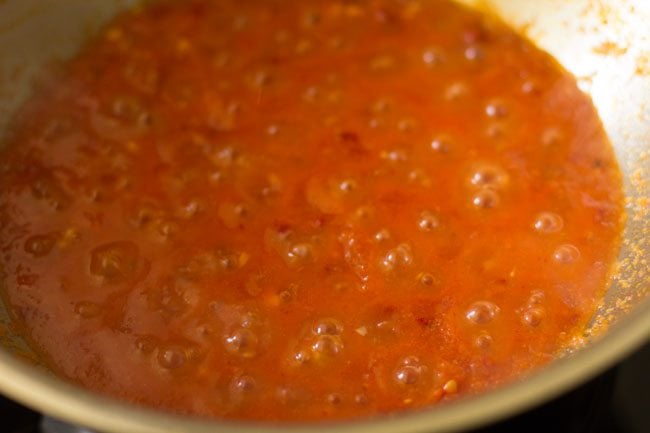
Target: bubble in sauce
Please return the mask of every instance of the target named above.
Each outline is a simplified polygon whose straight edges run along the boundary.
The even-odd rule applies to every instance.
[[[500,123],[496,122],[491,122],[486,129],[486,134],[489,138],[497,140],[505,137],[507,132],[506,126]]]
[[[541,88],[539,84],[535,80],[531,79],[528,79],[522,83],[521,88],[522,93],[526,94],[527,95],[537,95],[541,92]]]
[[[336,393],[331,393],[326,396],[326,399],[327,403],[333,406],[336,406],[342,403],[342,397],[340,394]]]
[[[242,225],[250,214],[250,212],[247,206],[241,203],[231,203],[227,202],[219,205],[218,211],[218,215],[222,223],[229,229],[235,229]]]
[[[475,187],[482,188],[491,188],[498,189],[506,187],[509,182],[509,175],[503,168],[495,164],[487,163],[482,163],[473,167],[473,168],[469,177],[469,184]]]
[[[55,238],[50,235],[35,235],[26,239],[24,245],[24,250],[28,253],[35,257],[42,257],[50,253],[54,246],[56,242]]]
[[[471,322],[478,325],[485,325],[493,321],[493,320],[498,314],[500,310],[498,306],[491,302],[487,301],[480,301],[473,303],[467,311],[465,317]]]
[[[431,66],[442,64],[444,60],[444,57],[440,49],[436,48],[430,48],[425,50],[422,54],[422,60],[426,65]]]
[[[273,76],[268,71],[264,70],[259,70],[251,75],[248,79],[251,86],[257,88],[261,88],[269,86],[273,81]]]
[[[422,286],[427,287],[431,287],[437,284],[438,282],[437,278],[433,275],[430,273],[426,272],[422,272],[418,274],[417,279]]]
[[[410,182],[417,184],[424,187],[430,187],[432,183],[431,179],[424,170],[419,168],[415,168],[408,173],[408,178]]]
[[[238,356],[242,358],[252,358],[258,355],[258,339],[255,333],[249,329],[244,328],[240,328],[227,335],[224,339],[224,347],[230,354]]]
[[[408,157],[406,152],[402,149],[395,149],[391,150],[385,150],[380,152],[380,157],[383,159],[394,163],[407,161]]]
[[[155,351],[158,347],[158,343],[157,339],[152,336],[140,336],[136,339],[134,343],[137,350],[144,355],[148,355]]]
[[[164,239],[169,239],[173,237],[177,234],[180,229],[179,224],[175,221],[171,219],[166,218],[162,218],[156,222],[156,230],[159,235]]]
[[[480,349],[485,350],[489,349],[492,345],[493,343],[493,339],[491,335],[486,332],[482,332],[476,337],[475,342],[476,347]]]
[[[339,182],[338,186],[339,190],[346,193],[354,191],[358,186],[357,182],[353,179],[345,179],[340,182]]]
[[[189,219],[197,215],[201,210],[202,206],[198,200],[191,200],[179,208],[178,215],[182,218]]]
[[[485,54],[484,50],[480,47],[475,45],[467,47],[464,51],[464,57],[469,61],[473,62],[477,62],[483,59],[485,55]]]
[[[44,173],[44,174],[32,182],[31,189],[33,196],[46,202],[53,210],[60,211],[65,209],[71,204],[72,199],[51,173]]]
[[[563,135],[562,131],[558,128],[554,127],[549,127],[544,130],[541,135],[540,140],[541,144],[546,147],[556,146],[560,144],[563,139]]]
[[[361,394],[356,394],[354,397],[354,402],[358,405],[362,406],[368,404],[368,398],[365,394],[359,393]]]
[[[311,347],[313,352],[317,359],[330,358],[335,357],[341,353],[344,347],[341,337],[334,335],[318,335],[314,340]]]
[[[303,403],[304,403],[310,399],[309,393],[302,389],[295,387],[284,385],[280,385],[276,390],[275,394],[276,398],[281,404],[285,406],[294,407]]]
[[[138,248],[133,242],[123,241],[118,241],[99,246],[91,252],[90,270],[91,274],[102,277],[108,282],[117,283],[125,281],[133,277],[137,269],[139,254]]]
[[[418,357],[414,356],[407,356],[401,359],[400,361],[400,365],[405,365],[420,366],[420,361]]]
[[[542,304],[545,299],[546,296],[543,291],[539,290],[534,290],[531,294],[528,300],[528,304],[529,306],[533,306]]]
[[[455,82],[450,85],[445,89],[444,96],[445,99],[450,102],[457,101],[466,97],[469,93],[469,88],[467,84],[463,82]]]
[[[416,128],[418,123],[415,119],[411,118],[403,118],[405,119],[400,119],[397,124],[397,126],[398,130],[404,132],[411,131]]]
[[[252,396],[256,390],[257,384],[255,380],[252,376],[244,374],[233,378],[229,384],[229,390],[231,399],[234,403],[239,404],[243,402],[246,399]]]
[[[313,249],[311,245],[307,243],[299,243],[290,247],[288,252],[286,254],[287,262],[291,264],[296,264],[307,260],[311,257],[313,253]]]
[[[503,118],[509,115],[509,111],[507,105],[503,101],[499,100],[492,100],[486,105],[485,109],[485,113],[488,117],[497,118]]]
[[[474,194],[471,200],[472,205],[477,209],[483,210],[487,210],[495,208],[499,205],[500,201],[499,194],[494,190],[490,188],[484,188]]]
[[[430,211],[422,211],[419,216],[418,222],[418,226],[421,231],[427,232],[432,231],[439,227],[440,223],[438,216],[434,213]]]
[[[404,385],[413,385],[417,383],[420,378],[421,374],[419,367],[414,366],[406,365],[408,366],[403,366],[397,369],[395,373],[395,379],[399,384]]]
[[[319,88],[315,86],[310,86],[303,92],[302,96],[302,100],[309,103],[313,103],[316,102],[321,92]]]
[[[390,231],[387,229],[381,229],[375,233],[374,238],[377,242],[382,242],[390,239],[391,238]]]
[[[389,98],[380,98],[374,101],[373,101],[369,108],[369,112],[376,114],[385,113],[391,110],[393,104],[392,103]]]
[[[426,369],[422,365],[417,357],[413,356],[409,356],[402,359],[399,364],[393,375],[394,379],[398,385],[405,386],[412,386],[417,384],[421,379],[423,374]]]
[[[442,134],[436,136],[431,140],[430,147],[433,151],[442,154],[448,153],[452,147],[452,139],[447,135]]]
[[[83,318],[91,318],[99,316],[101,313],[101,308],[98,304],[91,302],[87,301],[77,302],[74,309],[76,314]]]
[[[408,244],[404,243],[388,251],[380,261],[380,265],[385,271],[389,272],[401,268],[409,267],[413,261],[413,256],[411,248]]]
[[[522,319],[523,323],[531,327],[538,327],[542,322],[544,318],[545,314],[544,308],[538,307],[529,307],[524,311],[522,315]]]
[[[536,216],[533,226],[536,231],[540,233],[547,234],[555,233],[561,231],[564,225],[562,217],[552,212],[542,212]]]
[[[313,332],[318,335],[340,335],[343,330],[343,326],[338,320],[330,318],[326,318],[320,320],[314,325]]]
[[[160,348],[157,359],[160,366],[166,369],[170,370],[177,369],[183,366],[187,360],[187,357],[185,351],[182,347],[178,346],[169,346]]]
[[[309,352],[302,350],[298,350],[298,351],[292,354],[291,358],[293,362],[297,365],[304,365],[308,364],[311,360],[311,356]]]
[[[140,101],[132,97],[122,97],[114,100],[112,106],[112,114],[119,120],[132,126],[145,127],[151,124],[151,115]]]
[[[563,264],[568,264],[572,263],[576,261],[580,258],[580,252],[578,248],[573,245],[569,244],[565,244],[558,247],[553,253],[553,259],[557,262]]]

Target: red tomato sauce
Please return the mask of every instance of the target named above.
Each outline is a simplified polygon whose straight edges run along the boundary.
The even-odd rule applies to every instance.
[[[446,1],[211,1],[154,2],[121,15],[38,90],[17,116],[0,159],[0,231],[3,296],[20,330],[57,373],[92,390],[146,406],[208,417],[265,420],[312,420],[354,418],[422,407],[495,388],[551,361],[576,344],[606,289],[609,271],[618,251],[622,222],[622,188],[617,164],[595,109],[570,75],[545,54],[497,20]]]

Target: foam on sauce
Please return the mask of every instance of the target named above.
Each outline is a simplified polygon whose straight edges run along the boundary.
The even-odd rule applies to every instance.
[[[619,247],[623,212],[620,173],[595,109],[570,76],[549,57],[496,20],[445,1],[302,1],[289,7],[282,1],[157,2],[119,17],[20,111],[0,163],[0,240],[4,298],[24,335],[58,373],[93,390],[140,404],[177,412],[213,417],[264,420],[312,420],[360,417],[426,406],[494,388],[552,360],[579,337],[607,287],[609,271]]]

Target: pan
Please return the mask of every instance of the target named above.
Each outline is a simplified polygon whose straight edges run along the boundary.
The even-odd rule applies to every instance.
[[[563,393],[607,368],[647,341],[650,336],[650,149],[650,25],[650,3],[645,0],[461,0],[467,4],[498,16],[550,53],[577,78],[581,89],[592,97],[615,150],[624,178],[627,220],[623,243],[614,277],[603,302],[585,333],[588,338],[586,346],[555,361],[539,371],[511,384],[478,396],[439,406],[417,413],[340,423],[272,425],[202,420],[167,414],[134,406],[96,395],[58,378],[43,366],[12,328],[7,312],[0,301],[0,392],[41,412],[72,423],[109,433],[240,432],[267,431],[408,432],[456,431],[477,427],[518,413]],[[30,93],[33,81],[44,67],[73,56],[87,39],[116,14],[137,2],[126,0],[2,0],[0,4],[0,141],[13,112]]]

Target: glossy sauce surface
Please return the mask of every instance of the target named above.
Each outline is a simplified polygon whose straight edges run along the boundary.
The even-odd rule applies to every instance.
[[[490,389],[546,363],[576,343],[605,290],[608,274],[618,249],[622,217],[622,191],[616,161],[591,101],[552,59],[494,19],[443,1],[303,1],[290,5],[279,0],[158,2],[122,15],[58,73],[44,83],[19,114],[0,160],[0,234],[3,295],[20,329],[57,372],[93,390],[141,404],[200,416],[264,420],[312,420],[360,417],[422,407]]]

